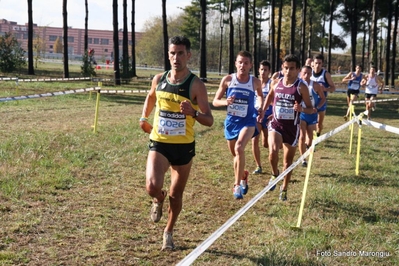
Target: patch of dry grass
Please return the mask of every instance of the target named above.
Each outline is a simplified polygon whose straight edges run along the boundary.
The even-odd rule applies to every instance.
[[[81,94],[4,103],[0,103],[0,114],[3,119],[0,128],[0,265],[169,265],[178,263],[268,184],[270,168],[267,159],[267,150],[261,149],[265,174],[249,176],[249,194],[241,201],[234,200],[231,189],[233,178],[232,158],[223,135],[223,121],[226,111],[214,109],[215,123],[210,129],[197,124],[197,153],[184,197],[184,205],[174,233],[177,250],[170,253],[160,251],[168,204],[164,206],[164,216],[158,224],[150,223],[149,214],[151,200],[145,193],[145,166],[148,138],[139,128],[138,123],[145,94],[101,95],[98,131],[96,135],[91,132],[94,119],[95,96],[89,99],[88,94]],[[305,168],[295,168],[286,203],[278,200],[278,190],[268,193],[258,202],[197,259],[195,265],[398,265],[399,228],[398,218],[399,201],[398,138],[394,134],[363,126],[360,175],[355,177],[355,160],[356,142],[352,154],[348,154],[349,131],[344,130],[318,146],[314,157],[301,231],[294,231],[290,228],[296,225],[305,175]],[[341,125],[345,106],[345,94],[331,94],[325,132]],[[398,102],[379,104],[374,117],[376,121],[399,127]],[[389,252],[391,256],[383,258],[359,255],[359,251],[376,251]],[[247,167],[251,171],[256,167],[248,145],[247,152]],[[334,256],[334,252],[355,251],[359,256]],[[211,92],[218,85],[215,81],[210,87]],[[43,86],[39,91],[43,92],[51,88]],[[134,87],[131,83],[126,89]]]

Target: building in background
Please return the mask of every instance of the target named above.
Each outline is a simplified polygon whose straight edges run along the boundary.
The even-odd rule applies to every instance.
[[[43,54],[45,58],[53,58],[55,59],[62,58],[62,53],[55,53],[55,47],[57,41],[63,42],[63,28],[61,27],[37,26],[37,24],[33,24],[33,29],[34,33],[33,42],[41,44]],[[105,30],[94,30],[88,29],[88,48],[95,50],[95,58],[97,62],[104,62],[107,60],[113,60],[113,31]],[[68,46],[69,58],[72,60],[80,60],[84,52],[84,29],[77,29],[70,27],[68,29]],[[0,35],[4,35],[7,31],[13,33],[23,49],[27,52],[28,38],[28,22],[21,26],[15,22],[4,19],[0,19]],[[121,29],[119,32],[119,48],[122,52],[122,41],[123,33]],[[143,33],[137,32],[135,33],[136,43],[137,43]],[[130,47],[132,45],[131,34],[129,31],[128,38],[129,38],[128,43]],[[129,57],[131,52],[129,47]]]

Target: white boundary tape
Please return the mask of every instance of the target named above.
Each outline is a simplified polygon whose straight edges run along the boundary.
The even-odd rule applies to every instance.
[[[89,77],[78,77],[76,78],[44,78],[28,79],[10,78],[0,78],[0,81],[9,81],[26,82],[30,82],[49,81],[66,81],[85,80],[90,80],[93,78]]]
[[[303,159],[307,157],[310,153],[311,149],[308,149],[303,155],[299,157],[297,161],[295,162],[283,172],[274,180],[269,184],[260,192],[238,211],[226,222],[189,254],[182,260],[176,266],[190,265],[206,250],[233,224],[248,210],[261,198],[269,191],[271,187],[275,185],[284,178],[284,176],[302,162]],[[331,131],[320,136],[312,143],[312,150],[316,144],[321,142],[336,134],[352,124],[358,122],[358,117],[355,118],[336,128]]]
[[[21,100],[37,98],[55,96],[64,95],[77,93],[93,91],[101,89],[98,87],[92,87],[94,88],[89,88],[72,90],[55,92],[51,92],[42,94],[26,95],[22,96],[18,96],[10,97],[0,98],[0,102],[4,102],[17,100]]]
[[[371,102],[384,102],[395,101],[399,100],[399,98],[394,98],[390,99],[380,99],[374,100]],[[365,100],[362,100],[358,101],[353,101],[353,104],[363,103],[367,102]]]
[[[381,129],[392,133],[399,134],[399,128],[394,127],[387,125],[375,122],[376,121],[366,120],[368,119],[364,120],[363,119],[363,123],[369,126],[372,126],[378,129]]]
[[[102,94],[115,94],[132,93],[147,93],[150,91],[148,90],[105,90],[101,89],[100,92]]]

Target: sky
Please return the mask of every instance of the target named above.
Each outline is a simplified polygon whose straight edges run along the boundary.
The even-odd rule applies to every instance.
[[[63,0],[33,0],[33,22],[40,26],[63,27],[62,18],[62,4]],[[112,30],[113,26],[112,11],[112,0],[88,0],[89,18],[88,25],[89,29],[97,29]],[[142,31],[146,21],[152,18],[162,16],[162,0],[135,0],[135,25],[136,31]],[[0,0],[0,19],[5,19],[9,21],[14,21],[20,24],[24,24],[28,22],[27,4],[27,0]],[[85,10],[84,0],[68,0],[67,4],[68,20],[68,26],[75,28],[84,28]],[[166,0],[167,16],[178,15],[182,10],[178,7],[184,7],[191,4],[191,0]],[[119,20],[119,28],[122,28],[123,1],[118,0]],[[128,27],[131,28],[131,0],[127,0],[128,20]]]
[[[63,0],[33,0],[33,22],[40,26],[63,27],[62,18],[62,4]],[[109,30],[113,30],[112,13],[112,0],[88,0],[89,18],[88,25],[89,29]],[[153,18],[162,16],[162,0],[135,0],[135,27],[136,31],[143,31],[145,22]],[[16,22],[23,25],[28,22],[27,5],[27,0],[0,0],[0,19],[5,19]],[[68,0],[67,4],[68,20],[68,26],[74,28],[84,28],[85,11],[84,0]],[[182,11],[181,9],[191,4],[191,0],[166,0],[167,16],[179,15]],[[123,0],[118,0],[119,22],[119,29],[123,26],[122,16],[123,12],[122,7]],[[131,28],[131,0],[127,0],[128,20],[128,27]],[[340,30],[337,30],[338,26],[333,27],[335,34],[339,34]],[[349,46],[350,44],[348,36],[345,40]],[[343,51],[338,49],[336,52]]]

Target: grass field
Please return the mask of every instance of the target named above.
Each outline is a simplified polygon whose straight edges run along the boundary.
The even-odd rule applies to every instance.
[[[184,197],[184,205],[174,233],[177,250],[169,253],[160,251],[168,204],[164,204],[164,216],[158,224],[150,222],[149,211],[152,202],[145,192],[145,164],[147,153],[148,135],[143,133],[138,123],[146,94],[101,95],[97,134],[93,133],[95,96],[87,93],[0,103],[0,209],[0,265],[175,265],[208,237],[267,185],[270,175],[266,149],[261,150],[265,174],[249,176],[250,189],[243,201],[234,200],[232,194],[233,172],[232,159],[223,136],[224,109],[213,109],[215,123],[210,129],[196,124],[197,153]],[[355,175],[356,144],[358,129],[356,124],[352,154],[348,153],[349,133],[346,129],[317,146],[312,167],[301,230],[297,231],[291,229],[297,222],[306,169],[301,167],[295,169],[288,193],[288,202],[278,201],[278,191],[269,192],[246,213],[195,261],[194,265],[399,265],[399,135],[363,125],[359,176]],[[0,82],[0,97],[12,96],[97,86],[91,82],[27,83]],[[343,124],[346,102],[344,93],[330,94],[324,133]],[[399,128],[399,101],[378,104],[372,120]],[[141,79],[119,88],[148,88],[150,80]],[[248,145],[247,150],[247,166],[250,173],[256,167]],[[218,81],[208,83],[209,90],[214,92]],[[378,98],[395,98],[391,95],[379,95]],[[364,106],[360,105],[355,112],[364,111]]]

